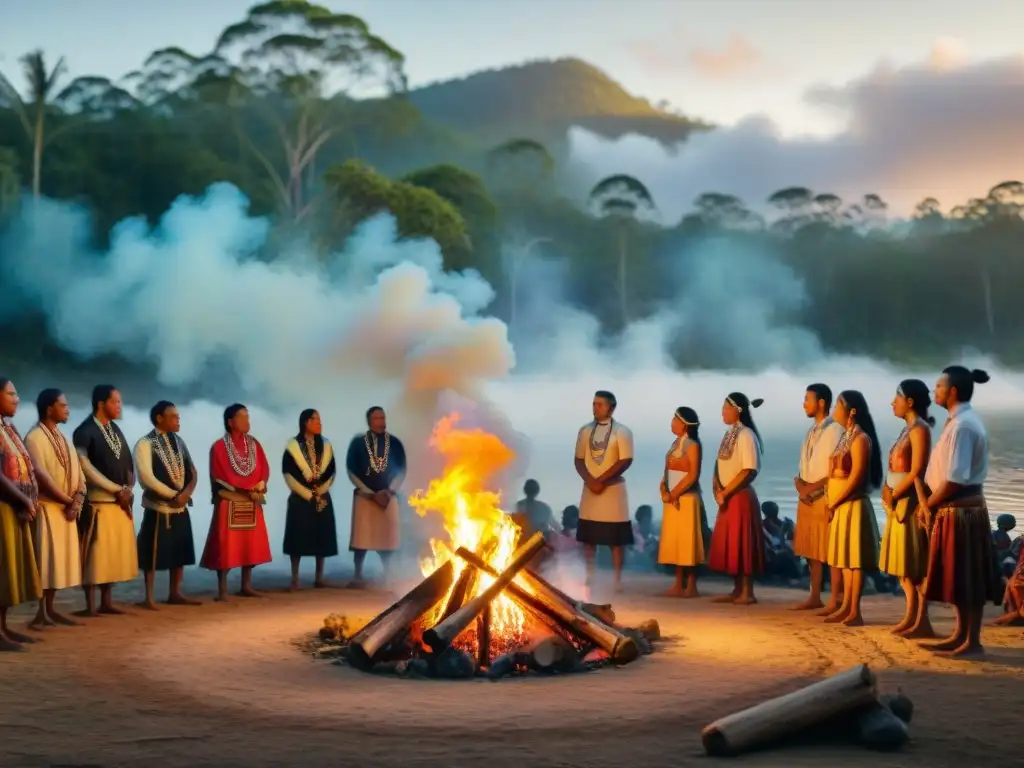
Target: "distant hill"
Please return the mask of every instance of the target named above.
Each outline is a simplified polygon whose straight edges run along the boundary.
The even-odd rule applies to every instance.
[[[509,138],[522,137],[558,142],[569,127],[576,125],[612,139],[633,132],[670,144],[683,140],[693,131],[710,127],[703,123],[659,109],[646,100],[632,95],[600,69],[577,58],[534,62],[474,73],[463,78],[440,82],[411,90],[409,96],[425,117],[458,132],[496,143]]]

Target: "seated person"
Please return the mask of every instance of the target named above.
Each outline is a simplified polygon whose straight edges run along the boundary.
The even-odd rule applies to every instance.
[[[636,511],[633,525],[634,541],[631,558],[634,565],[645,569],[656,565],[659,545],[659,540],[653,529],[653,508],[649,505],[641,505]]]
[[[791,541],[786,538],[783,524],[779,517],[779,508],[775,502],[765,501],[761,506],[765,546],[765,574],[787,580],[800,579],[800,567],[798,559],[793,553]]]
[[[551,508],[545,503],[538,499],[540,488],[539,483],[533,479],[528,479],[525,483],[523,488],[524,498],[518,501],[516,505],[516,511],[511,515],[514,520],[521,530],[520,541],[524,542],[531,537],[538,531],[544,533],[545,539],[550,542],[557,529]]]
[[[578,507],[571,505],[564,508],[561,514],[561,530],[551,539],[550,544],[555,551],[574,551],[578,549],[579,545],[576,539],[576,532],[579,521],[579,512]]]

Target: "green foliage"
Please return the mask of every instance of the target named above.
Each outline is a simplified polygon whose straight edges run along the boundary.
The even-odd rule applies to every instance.
[[[675,301],[703,256],[702,245],[711,235],[781,263],[803,278],[808,300],[786,320],[811,327],[831,350],[889,356],[904,362],[942,362],[967,346],[1024,364],[1024,308],[1019,295],[1024,279],[1024,183],[1009,179],[944,214],[939,201],[927,197],[894,235],[885,201],[873,194],[847,201],[828,191],[789,186],[758,202],[708,189],[679,222],[655,221],[657,199],[629,167],[595,185],[586,199],[569,201],[561,190],[580,187],[565,171],[566,128],[576,124],[613,137],[629,130],[673,142],[706,127],[629,94],[597,68],[576,59],[534,62],[408,91],[403,56],[358,18],[299,0],[279,0],[254,6],[219,36],[213,50],[199,55],[171,46],[160,49],[120,82],[85,75],[60,88],[64,62],[49,68],[41,51],[25,57],[23,83],[0,82],[0,218],[11,213],[22,182],[49,196],[85,204],[94,212],[98,242],[123,218],[140,214],[154,220],[181,194],[200,194],[215,181],[230,181],[249,197],[253,214],[272,216],[284,234],[307,233],[333,253],[362,221],[380,212],[394,215],[400,237],[436,239],[448,269],[478,268],[499,294],[493,310],[512,322],[532,284],[522,265],[534,258],[564,258],[567,298],[614,331]],[[678,340],[690,363],[714,363],[716,351],[698,337]],[[53,341],[36,339],[43,325],[28,330],[33,350]]]

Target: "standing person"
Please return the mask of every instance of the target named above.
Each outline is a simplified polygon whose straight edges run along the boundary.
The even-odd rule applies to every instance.
[[[184,568],[196,563],[193,533],[189,509],[198,479],[195,465],[185,444],[178,435],[180,428],[180,414],[173,403],[162,399],[151,408],[150,419],[154,428],[135,445],[134,454],[140,484],[143,489],[142,506],[145,511],[137,542],[138,560],[144,572],[146,594],[143,606],[155,611],[155,575],[157,571],[169,571],[169,589],[167,605],[200,605],[199,601],[188,598],[181,591]]]
[[[354,437],[349,444],[346,460],[347,473],[354,487],[350,543],[349,548],[354,554],[355,575],[350,587],[361,588],[365,586],[363,571],[367,551],[378,551],[387,579],[390,554],[399,548],[400,541],[399,508],[397,494],[401,487],[407,471],[406,455],[402,441],[388,432],[385,410],[378,406],[373,406],[366,411],[367,431]]]
[[[65,395],[59,389],[44,389],[36,400],[38,422],[26,435],[24,443],[31,457],[40,486],[40,511],[36,518],[35,537],[35,550],[43,596],[39,603],[37,615],[30,626],[39,627],[58,624],[73,626],[79,623],[55,611],[54,602],[57,590],[80,586],[82,582],[80,543],[77,522],[85,502],[86,484],[77,453],[58,425],[68,423],[70,411]]]
[[[931,428],[936,421],[928,413],[931,400],[928,386],[921,380],[909,379],[901,382],[892,404],[893,414],[906,424],[889,452],[887,480],[882,490],[882,503],[886,513],[886,525],[882,540],[879,569],[899,579],[906,595],[907,606],[905,616],[891,631],[895,634],[914,638],[934,637],[922,588],[928,565],[928,531],[918,518],[915,482],[923,479],[931,451]]]
[[[827,564],[834,569],[841,569],[844,589],[842,605],[824,619],[829,623],[841,623],[847,626],[862,626],[861,603],[865,571],[877,570],[879,541],[878,527],[869,493],[880,487],[883,478],[881,454],[874,424],[864,396],[859,391],[845,390],[837,398],[833,412],[833,419],[847,428],[832,455],[827,494],[830,522]]]
[[[133,516],[135,472],[132,456],[123,433],[114,421],[122,417],[122,400],[120,392],[113,385],[97,385],[93,390],[91,399],[93,412],[73,433],[73,442],[86,478],[88,503],[79,519],[83,566],[83,583],[86,596],[86,608],[82,615],[119,615],[125,613],[113,605],[112,584],[134,580],[139,570]],[[100,590],[100,606],[95,605],[95,586]]]
[[[250,435],[250,421],[247,407],[236,402],[224,410],[223,419],[225,434],[212,445],[210,451],[210,478],[214,510],[200,566],[218,573],[218,592],[216,600],[222,602],[228,600],[227,575],[231,569],[242,568],[241,585],[238,595],[244,597],[261,597],[252,585],[252,571],[255,566],[271,562],[272,558],[263,507],[270,471],[265,453],[260,443]]]
[[[948,412],[948,418],[932,452],[923,483],[916,484],[922,521],[931,531],[925,599],[953,604],[956,614],[956,627],[950,638],[925,646],[943,655],[974,657],[985,653],[980,638],[984,606],[989,601],[998,604],[1002,595],[996,574],[984,487],[988,469],[988,443],[987,430],[971,404],[976,384],[983,384],[990,379],[985,371],[956,366],[945,368],[935,387],[935,403]]]
[[[632,431],[612,418],[618,403],[613,393],[601,389],[595,393],[592,403],[593,420],[578,431],[575,452],[575,468],[584,483],[579,509],[580,517],[576,539],[584,546],[588,585],[593,582],[597,546],[608,546],[611,551],[616,589],[620,588],[624,557],[624,547],[632,545],[634,541],[627,490],[624,475],[633,462],[634,452]]]
[[[794,606],[792,610],[813,610],[822,608],[821,594],[829,539],[829,518],[826,496],[830,457],[841,439],[845,428],[833,420],[830,414],[833,396],[831,389],[823,383],[813,383],[806,388],[803,404],[805,415],[814,421],[805,438],[800,456],[798,475],[793,480],[798,496],[797,517],[792,547],[795,555],[806,559],[810,572],[810,593],[804,601]],[[838,608],[842,585],[841,570],[831,573],[831,587],[830,614]]]
[[[521,530],[519,541],[526,542],[536,531],[544,534],[546,539],[551,540],[552,535],[557,531],[554,515],[549,505],[539,500],[540,484],[534,479],[527,479],[523,488],[524,498],[516,502],[516,511],[512,517]]]
[[[680,407],[675,411],[671,424],[671,431],[676,437],[666,454],[664,472],[660,487],[663,509],[661,535],[658,553],[658,564],[675,567],[675,582],[666,594],[673,597],[692,598],[699,597],[697,586],[697,567],[705,561],[703,530],[706,514],[701,492],[702,446],[699,435],[699,417],[692,408]]]
[[[760,517],[760,503],[752,485],[761,468],[760,458],[763,450],[759,433],[750,412],[764,402],[760,399],[749,400],[743,393],[733,392],[724,400],[721,418],[728,427],[719,447],[714,476],[714,495],[718,508],[708,559],[708,568],[734,577],[734,589],[730,594],[714,598],[714,602],[733,603],[739,605],[756,604],[753,579],[764,572],[765,550],[763,528]]]
[[[31,526],[41,511],[38,504],[38,486],[31,458],[11,420],[17,412],[19,400],[15,386],[10,379],[0,377],[0,651],[17,651],[22,649],[22,644],[34,642],[33,638],[10,628],[7,619],[8,609],[42,597]]]
[[[338,554],[335,514],[330,491],[336,476],[336,464],[331,443],[322,436],[322,423],[319,413],[313,409],[306,409],[299,415],[299,429],[295,438],[289,440],[282,457],[282,472],[290,493],[288,498],[283,550],[291,562],[291,590],[299,589],[299,565],[302,557],[315,557],[314,588],[323,588],[327,586],[324,580],[324,560]]]

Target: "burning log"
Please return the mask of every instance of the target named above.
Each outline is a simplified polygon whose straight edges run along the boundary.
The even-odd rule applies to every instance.
[[[490,652],[491,632],[492,608],[490,604],[485,606],[477,620],[477,637],[478,653],[477,664],[481,669],[485,669],[489,667],[491,660]],[[470,567],[465,570],[477,570]]]
[[[436,623],[440,623],[449,617],[465,604],[468,598],[474,594],[479,580],[479,570],[474,567],[467,567],[462,570],[454,588],[452,589],[445,607]],[[498,542],[497,538],[492,537],[480,546],[477,553],[485,562],[497,547]]]
[[[559,669],[571,668],[577,659],[575,650],[570,643],[560,636],[553,635],[539,639],[527,648],[525,652],[529,656],[530,666],[539,671],[553,671]]]
[[[845,712],[860,709],[877,701],[874,675],[867,665],[860,665],[794,692],[770,700],[720,719],[705,727],[702,732],[702,739],[706,752],[712,756],[733,756],[765,745],[824,722]]]
[[[593,643],[607,653],[614,663],[624,665],[636,659],[640,654],[637,643],[618,629],[609,626],[579,608],[574,601],[541,577],[529,570],[523,570],[507,587],[509,593],[521,604],[544,619],[554,623],[569,633]],[[469,550],[460,547],[455,554],[478,569],[496,577],[498,572]]]
[[[525,566],[545,545],[544,535],[538,532],[516,551],[510,563],[488,588],[457,610],[453,614],[424,633],[424,641],[434,652],[439,654],[449,647],[452,643],[469,625],[512,581]]]
[[[354,667],[365,670],[371,669],[376,655],[414,622],[438,604],[448,592],[454,578],[454,564],[448,561],[424,579],[415,587],[353,636],[349,644],[349,663]]]

